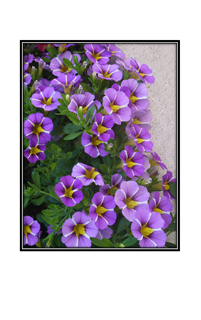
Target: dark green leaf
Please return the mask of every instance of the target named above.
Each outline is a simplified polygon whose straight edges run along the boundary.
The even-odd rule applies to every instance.
[[[78,131],[80,132],[76,132],[69,135],[63,138],[63,140],[72,140],[77,137],[83,133],[82,131]]]
[[[111,160],[109,156],[105,156],[107,157],[103,157],[103,161],[107,166],[108,168],[111,164]]]
[[[29,202],[29,198],[26,198],[24,202],[23,208],[25,209],[27,206]]]
[[[63,132],[67,133],[65,134],[70,134],[75,132],[81,129],[83,127],[74,125],[70,123],[68,124],[63,128]]]
[[[86,123],[88,123],[91,119],[93,115],[95,108],[95,106],[91,106],[93,107],[89,107],[86,114]]]
[[[176,244],[171,243],[167,242],[165,243],[165,247],[172,248],[176,248],[177,247]]]
[[[49,186],[48,189],[49,193],[54,197],[56,197],[57,196],[54,190],[55,188],[55,186]]]
[[[135,244],[138,240],[134,237],[132,237],[125,239],[122,243],[126,246],[124,247],[129,247]]]
[[[94,93],[93,89],[87,84],[85,83],[81,83],[82,86],[84,91],[87,92]]]
[[[66,158],[71,158],[73,154],[70,150],[69,152],[66,153]]]
[[[99,247],[103,247],[102,241],[96,238],[91,237],[90,239],[93,244]]]
[[[53,216],[57,213],[53,210],[50,210],[46,209],[41,211],[44,215],[49,216]]]
[[[37,199],[32,199],[31,201],[34,205],[38,206],[42,204],[44,200],[45,196],[43,196]]]
[[[65,58],[63,58],[63,61],[66,67],[67,66],[69,68],[74,69],[74,66],[71,62],[71,61]]]
[[[70,120],[76,125],[78,125],[80,121],[79,120],[76,115],[76,114],[73,113],[68,111],[68,114],[67,115]]]
[[[125,225],[127,225],[127,227],[130,223],[130,221],[129,221],[124,217],[122,218],[121,219],[118,226],[117,230],[117,234],[118,234],[125,229]]]
[[[38,187],[37,186],[33,184],[28,181],[26,182],[34,189],[38,189]]]
[[[51,131],[51,136],[54,136],[59,135],[63,133],[63,126],[58,125],[54,127],[56,128],[53,129],[53,131]]]
[[[113,248],[115,247],[111,241],[109,239],[103,238],[102,241],[102,243],[104,247]]]
[[[107,173],[107,165],[105,164],[101,164],[100,166],[100,170],[101,169],[103,173]]]
[[[173,182],[171,182],[169,183],[170,191],[172,195],[176,200],[177,197],[177,188],[175,183]]]
[[[168,226],[168,230],[172,231],[176,231],[177,229],[177,224],[176,223],[172,221],[170,225]]]
[[[33,181],[39,189],[41,188],[40,177],[39,173],[35,170],[32,172],[32,179]]]

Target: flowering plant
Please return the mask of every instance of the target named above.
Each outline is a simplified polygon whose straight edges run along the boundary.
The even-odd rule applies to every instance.
[[[24,201],[23,246],[41,248],[122,248],[133,248],[177,247],[167,241],[167,235],[177,229],[177,216],[172,214],[173,207],[172,203],[176,197],[176,180],[154,149],[150,132],[152,116],[146,84],[153,84],[155,80],[151,70],[146,64],[142,64],[133,58],[127,59],[122,51],[114,44],[75,43],[65,44],[55,43],[47,44],[23,43],[24,92],[23,101],[24,145]],[[166,172],[159,181],[156,166],[160,166]]]

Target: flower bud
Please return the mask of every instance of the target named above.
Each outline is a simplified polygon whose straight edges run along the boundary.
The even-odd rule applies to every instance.
[[[95,79],[96,79],[96,72],[93,72],[92,74],[92,78]]]
[[[87,62],[85,61],[84,61],[81,67],[82,70],[85,70],[87,66]]]
[[[70,99],[70,95],[68,94],[66,94],[66,99],[69,103]]]
[[[39,61],[39,66],[38,75],[41,76],[43,69],[45,67],[46,63],[43,61]]]
[[[77,94],[81,94],[83,89],[83,88],[80,84],[77,91]]]

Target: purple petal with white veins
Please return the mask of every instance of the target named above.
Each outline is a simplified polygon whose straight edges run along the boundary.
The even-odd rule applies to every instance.
[[[75,233],[72,234],[66,237],[62,236],[61,240],[66,246],[67,247],[76,247],[77,243],[78,243],[77,239],[77,235],[76,237]]]
[[[70,187],[74,181],[75,180],[72,176],[68,175],[66,176],[64,176],[60,178],[60,181],[63,183],[66,188],[70,188]]]
[[[27,238],[28,236],[28,243],[31,247],[32,246],[38,241],[38,237],[33,235],[29,233],[28,232]]]
[[[86,238],[84,235],[80,235],[79,238],[78,243],[78,247],[91,247],[91,243],[90,239]]]
[[[159,229],[163,227],[164,223],[164,221],[161,216],[160,213],[156,212],[152,212],[151,216],[148,222],[147,226],[152,229]]]
[[[159,247],[164,247],[165,245],[165,244],[167,237],[165,233],[161,230],[157,230],[159,231],[155,231],[151,234],[150,234],[149,238],[155,242],[158,248]]]
[[[92,203],[96,205],[97,206],[101,204],[104,198],[103,194],[100,192],[96,192],[98,193],[95,193],[92,199]]]

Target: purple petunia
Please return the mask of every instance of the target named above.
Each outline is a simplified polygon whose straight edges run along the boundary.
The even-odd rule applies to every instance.
[[[113,230],[109,227],[106,227],[108,228],[101,230],[100,228],[98,231],[96,238],[100,240],[102,240],[104,237],[104,239],[108,239],[111,238],[112,234],[113,234]]]
[[[59,77],[52,80],[51,83],[52,86],[58,86],[62,87],[66,95],[67,94],[72,94],[73,90],[76,88],[74,87],[78,87],[78,86],[82,80],[80,75],[75,76],[74,74],[69,73],[67,74],[61,74]]]
[[[23,70],[24,72],[28,69],[29,65],[29,63],[32,63],[34,59],[34,58],[33,54],[27,54],[29,55],[25,55],[24,58],[24,63]]]
[[[145,160],[144,159],[143,155],[139,152],[134,152],[132,147],[130,146],[125,146],[125,150],[121,151],[120,155],[119,156],[122,160],[124,164],[123,165],[123,169],[128,177],[132,178],[135,176],[139,177],[140,176],[144,173],[144,167],[143,165]]]
[[[107,113],[111,116],[113,120],[116,124],[120,125],[122,121],[128,121],[130,120],[131,112],[130,108],[128,106],[129,100],[125,93],[120,91],[116,91],[115,89],[111,88],[104,90],[105,97],[104,95],[103,100],[103,105]]]
[[[82,182],[78,179],[74,179],[72,176],[68,175],[60,178],[60,182],[55,185],[55,189],[54,190],[57,195],[66,206],[71,207],[75,206],[78,203],[83,199],[83,195],[82,191],[78,190],[82,188]]]
[[[162,185],[163,195],[171,199],[175,199],[174,198],[170,191],[169,183],[172,182],[176,184],[176,179],[172,177],[172,172],[168,171],[167,172],[165,175],[162,176],[163,187]]]
[[[101,103],[97,100],[94,100],[96,96],[88,92],[84,92],[83,94],[75,94],[71,96],[71,100],[69,105],[68,106],[69,111],[70,111],[77,114],[77,107],[82,107],[83,111],[83,115],[85,119],[86,118],[86,114],[88,109],[89,108],[95,105],[96,105],[98,109],[101,107]],[[95,109],[94,112],[95,114]]]
[[[122,182],[125,181],[125,177],[122,177],[121,174],[114,174],[113,176],[112,174],[111,181],[111,186],[108,184],[104,185],[99,188],[99,192],[103,193],[105,195],[110,195],[115,196],[110,192],[113,190],[117,190],[119,189]]]
[[[153,144],[150,140],[151,136],[151,134],[146,129],[142,128],[135,124],[136,125],[132,125],[130,129],[130,133],[133,139],[138,150],[143,153],[144,152],[148,152],[152,150]]]
[[[49,225],[47,228],[47,233],[50,234],[53,232],[55,233],[53,234],[58,234],[58,232],[54,232],[53,228],[52,230],[52,225]],[[62,230],[60,230],[59,234],[63,233],[62,232]]]
[[[154,83],[155,79],[152,75],[152,70],[145,64],[141,64],[137,61],[134,59],[132,57],[130,62],[133,69],[143,82],[147,83],[152,84]]]
[[[31,163],[33,163],[37,161],[38,160],[43,161],[45,159],[45,155],[44,152],[46,149],[46,145],[42,144],[39,144],[37,140],[33,139],[29,141],[31,142],[30,143],[28,148],[24,150],[24,155],[28,160]]]
[[[140,248],[141,247],[164,247],[166,240],[167,237],[165,233],[162,229],[164,225],[164,221],[161,217],[161,215],[157,212],[150,212],[148,207],[148,209],[138,210],[136,213],[134,220],[131,225],[131,229],[132,233],[139,241]]]
[[[135,111],[132,115],[133,118],[129,121],[125,129],[127,134],[129,138],[132,138],[130,131],[131,128],[133,124],[137,124],[138,126],[147,130],[149,130],[151,128],[151,124],[150,126],[149,123],[152,119],[152,114],[150,110],[146,110],[148,111],[142,111],[144,112],[139,111]]]
[[[120,209],[122,209],[122,213],[125,217],[127,220],[132,221],[134,220],[137,210],[146,208],[148,207],[148,203],[147,202],[150,196],[150,194],[147,190],[147,188],[143,186],[139,186],[135,181],[125,181],[121,183],[120,189],[116,191],[115,196],[114,198],[115,202]]]
[[[92,199],[92,205],[90,206],[89,213],[90,217],[95,221],[95,225],[96,225],[98,229],[103,229],[107,228],[108,225],[113,225],[115,222],[117,217],[116,213],[114,209],[116,205],[112,196],[106,195],[104,195],[100,192],[96,192],[98,193],[95,193]]]
[[[23,77],[24,83],[24,87],[26,88],[29,83],[30,85],[32,78],[30,74],[25,72]]]
[[[161,161],[161,159],[156,152],[152,153],[151,154],[153,158],[153,159],[150,160],[151,167],[152,166],[159,165],[163,170],[167,169],[166,165]]]
[[[51,119],[47,117],[44,117],[42,113],[35,113],[37,114],[33,114],[29,115],[28,120],[27,119],[24,123],[24,134],[26,138],[30,140],[33,139],[37,141],[41,144],[46,144],[50,141],[51,137],[50,133],[53,129],[53,123]]]
[[[84,46],[86,57],[87,55],[88,59],[94,63],[98,62],[100,64],[107,64],[108,60],[109,62],[109,58],[111,55],[111,53],[109,52],[103,47],[99,44],[87,44]]]
[[[94,182],[95,184],[100,186],[104,185],[104,181],[101,175],[96,168],[90,166],[79,162],[73,167],[72,172],[72,176],[77,178],[81,181],[84,186],[86,186]]]
[[[149,203],[149,208],[151,212],[156,212],[160,213],[162,218],[164,221],[164,225],[162,229],[166,229],[168,227],[172,220],[170,213],[172,211],[173,207],[173,206],[169,198],[167,197],[160,197],[160,193],[157,191],[153,193],[153,196]]]
[[[125,70],[131,71],[135,71],[132,66],[131,63],[131,59],[127,58],[126,58],[122,60],[117,59],[116,62],[118,64],[123,67],[124,67]]]
[[[34,93],[30,99],[33,105],[38,108],[42,108],[46,111],[51,111],[55,110],[60,103],[59,104],[58,99],[62,99],[61,93],[59,92],[55,92],[53,88],[51,87],[47,87],[49,88],[45,88],[42,92],[41,90],[40,93]]]
[[[78,211],[73,214],[72,218],[68,218],[64,223],[62,229],[62,231],[63,235],[61,240],[66,246],[67,247],[91,247],[91,242],[90,237],[96,237],[98,230],[98,229],[95,225],[94,221],[90,219],[88,215],[85,214],[85,212],[80,212]]]
[[[114,123],[114,122],[111,116],[107,115],[103,116],[101,113],[97,113],[95,117],[95,122],[94,122],[92,127],[91,130],[94,134],[98,136],[101,141],[107,141],[111,138],[112,140],[115,137],[114,132],[111,128],[113,127]]]
[[[75,64],[73,61],[73,56],[77,57],[78,58],[78,62],[80,62],[81,58],[80,55],[75,53],[72,57],[72,55],[70,51],[65,51],[67,52],[61,53],[56,57],[51,60],[50,64],[50,68],[52,71],[53,75],[58,76],[62,75],[60,74],[65,74],[70,72],[74,74],[76,73],[76,70],[70,68],[65,65],[63,61],[64,58],[68,59],[74,66]]]
[[[108,152],[104,150],[104,146],[105,148],[103,141],[99,140],[99,137],[96,135],[90,135],[84,132],[83,133],[81,139],[81,143],[84,147],[84,149],[85,153],[89,154],[92,158],[95,158],[99,156],[99,155],[103,157],[109,154],[108,153]]]
[[[24,245],[29,244],[27,245],[33,246],[38,240],[38,239],[37,235],[40,229],[40,225],[37,220],[33,220],[33,218],[29,216],[24,216],[23,228],[24,240]]]
[[[104,46],[107,50],[108,51],[111,53],[111,56],[119,57],[119,58],[123,59],[125,58],[125,54],[117,47],[113,44],[105,44]]]
[[[119,66],[115,64],[111,65],[106,64],[102,65],[97,63],[92,65],[92,72],[95,72],[100,79],[113,80],[117,82],[121,80],[123,76],[122,71],[118,70]]]

